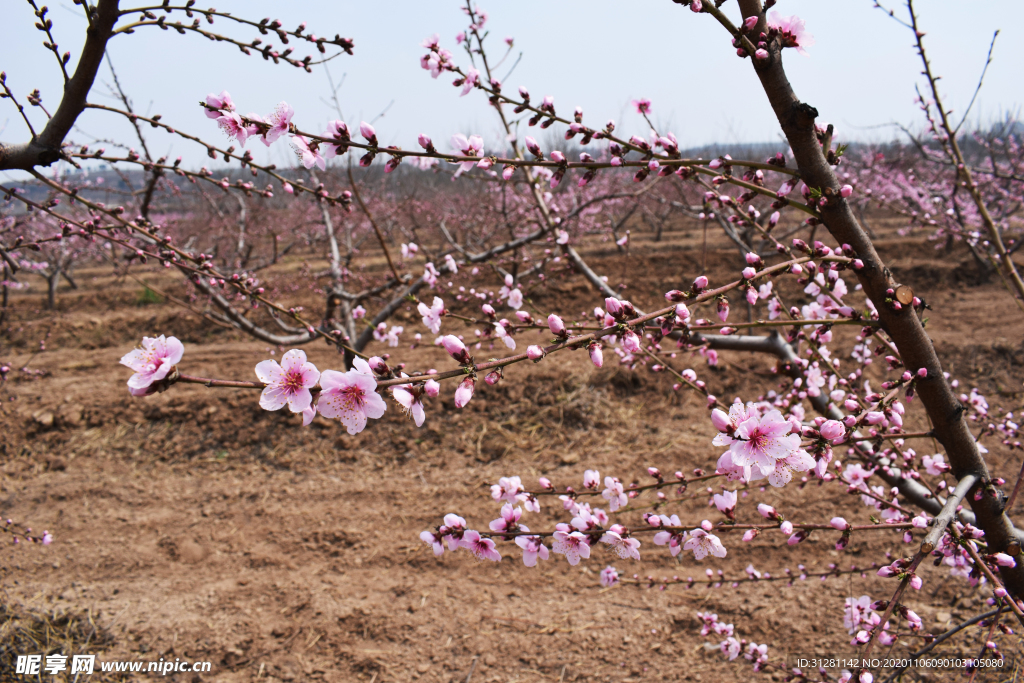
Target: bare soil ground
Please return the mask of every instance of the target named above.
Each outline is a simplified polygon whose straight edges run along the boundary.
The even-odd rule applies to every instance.
[[[435,558],[417,536],[454,510],[480,528],[497,515],[486,485],[515,473],[532,485],[541,473],[559,485],[579,486],[586,467],[633,481],[651,464],[667,471],[714,467],[713,428],[699,396],[672,393],[670,377],[618,369],[611,353],[604,369],[595,371],[583,355],[512,369],[499,386],[481,388],[466,410],[454,410],[447,386],[419,430],[391,404],[384,418],[353,438],[334,420],[302,428],[294,415],[261,411],[255,393],[179,385],[147,400],[130,400],[123,384],[131,372],[117,362],[143,335],[174,334],[186,343],[182,368],[191,374],[248,379],[256,362],[270,356],[268,346],[212,326],[174,304],[137,305],[141,285],[100,270],[78,272],[81,290],[61,292],[59,312],[46,311],[41,290],[20,295],[0,337],[0,358],[16,369],[0,390],[0,514],[54,533],[52,546],[10,548],[1,553],[0,680],[25,680],[11,673],[13,655],[43,651],[32,643],[109,660],[210,659],[212,673],[168,675],[176,681],[640,681],[729,681],[750,679],[750,666],[705,648],[694,612],[714,610],[745,639],[768,644],[771,661],[783,664],[785,654],[854,654],[841,620],[845,596],[888,597],[896,585],[867,572],[827,580],[740,584],[737,588],[600,589],[598,571],[613,563],[625,574],[702,577],[707,567],[737,578],[749,563],[772,574],[869,564],[907,551],[898,534],[862,534],[841,555],[832,548],[838,534],[816,534],[794,549],[764,536],[747,545],[727,533],[727,561],[697,563],[688,552],[675,559],[643,538],[642,562],[624,562],[600,548],[574,569],[558,556],[529,571],[516,550],[502,545],[503,562],[481,564],[464,551]],[[1024,320],[997,279],[982,282],[965,251],[940,252],[916,238],[883,241],[880,248],[898,276],[931,304],[929,328],[947,369],[1005,411],[1024,407]],[[636,234],[628,258],[595,243],[587,258],[614,282],[629,281],[623,296],[650,307],[665,290],[690,282],[700,264],[692,239],[669,232],[660,244]],[[869,511],[840,487],[812,485],[750,492],[739,518],[751,519],[756,501],[774,504],[794,519],[827,519],[836,513],[865,522]],[[924,590],[908,599],[933,634],[981,610],[986,594],[948,577],[948,569],[926,566]],[[718,396],[752,398],[776,385],[768,358],[723,352],[721,368],[708,369],[699,358],[678,360],[678,368],[694,366]],[[538,310],[586,311],[599,302],[579,276],[557,274],[530,294]],[[992,469],[1013,482],[1020,460],[990,439]],[[739,258],[724,246],[708,255],[713,282],[723,281]],[[444,353],[430,347],[399,353],[412,364],[444,366]],[[340,357],[323,345],[305,349],[320,369],[340,365]],[[942,651],[973,656],[980,642],[977,629]],[[676,508],[693,518],[706,508],[708,496],[699,493]],[[550,498],[530,527],[547,528],[559,519]],[[904,635],[891,652],[900,655],[920,646],[922,639]],[[142,277],[174,291],[174,279],[154,269]],[[1018,675],[1009,669],[976,680],[1012,680]],[[927,680],[960,679],[959,672],[932,672]],[[760,676],[781,682],[785,673],[774,669]],[[406,313],[407,330],[420,329],[415,316]],[[25,366],[46,371],[39,377],[16,370]],[[1016,655],[1012,639],[1003,639],[1007,656]],[[803,295],[789,285],[793,303]]]

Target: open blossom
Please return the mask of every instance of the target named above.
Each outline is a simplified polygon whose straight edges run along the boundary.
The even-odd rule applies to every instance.
[[[424,385],[402,385],[394,387],[392,391],[393,398],[403,407],[404,411],[412,417],[417,427],[421,427],[425,419],[425,414],[423,400],[424,396],[429,394],[429,390],[426,385],[432,383],[439,386],[437,382],[433,380],[428,380]]]
[[[552,548],[554,552],[565,556],[570,565],[576,566],[582,559],[590,558],[590,548],[586,536],[578,531],[568,531],[569,527],[563,524],[559,524],[560,529],[554,532]]]
[[[491,486],[491,494],[493,499],[499,502],[503,500],[513,503],[521,502],[524,498],[523,494],[525,490],[522,484],[520,477],[516,476],[499,478],[498,483]]]
[[[516,347],[516,340],[510,335],[509,335],[504,325],[508,323],[508,320],[503,320],[494,324],[494,336],[502,340],[506,347],[514,350]]]
[[[600,541],[607,544],[623,559],[633,559],[640,560],[640,555],[638,549],[640,545],[640,541],[632,538],[625,538],[618,532],[609,530],[602,535]]]
[[[471,157],[483,156],[483,141],[480,136],[474,135],[467,136],[460,134],[454,134],[451,139],[451,144],[452,148],[464,156]],[[471,169],[476,165],[477,161],[465,161],[460,164],[458,175]]]
[[[716,445],[729,444],[733,463],[738,466],[757,466],[763,474],[768,475],[775,470],[776,461],[785,459],[792,454],[800,453],[800,435],[790,433],[791,425],[778,410],[771,410],[761,417],[752,406],[746,413],[746,418],[737,424],[733,437],[721,434],[715,440]],[[798,467],[800,458],[791,464]]]
[[[444,552],[444,545],[441,536],[430,531],[423,531],[420,535],[420,539],[431,546],[435,556],[441,556]]]
[[[459,96],[464,96],[471,92],[475,85],[479,83],[480,75],[479,71],[475,68],[471,67],[466,70],[466,77],[462,81],[462,90]]]
[[[932,456],[927,455],[923,456],[922,461],[927,473],[934,476],[940,476],[949,470],[949,466],[944,463],[944,456],[941,454],[937,454]]]
[[[603,587],[611,587],[619,582],[619,575],[615,567],[608,566],[600,572],[600,582]]]
[[[218,95],[210,94],[206,97],[206,104],[214,110],[206,109],[205,113],[208,118],[217,119],[223,115],[219,112],[234,112],[235,106],[228,92],[225,90]]]
[[[643,98],[640,99],[632,100],[632,104],[635,108],[638,114],[651,114],[651,104],[650,100]]]
[[[773,470],[765,473],[770,484],[774,487],[780,488],[791,482],[794,472],[806,472],[815,467],[816,461],[805,450],[800,449],[789,452],[786,456],[775,461]]]
[[[357,358],[353,362],[354,369],[344,373],[326,369],[321,375],[321,394],[318,404],[319,411],[324,417],[337,418],[346,426],[348,432],[353,435],[362,431],[366,427],[367,418],[379,419],[386,411],[386,404],[382,397],[376,393],[376,381],[366,361]]]
[[[319,144],[315,141],[311,142],[302,136],[297,135],[292,137],[291,143],[299,159],[304,167],[308,169],[315,165],[322,170],[326,170],[326,161],[319,151]]]
[[[727,514],[731,512],[735,509],[737,502],[737,495],[736,491],[723,491],[723,494],[715,494],[712,498],[717,509],[722,512]]]
[[[536,566],[538,558],[546,561],[549,557],[549,549],[543,543],[541,539],[535,536],[516,536],[515,541],[516,545],[523,549],[523,561],[525,566],[530,567]]]
[[[294,111],[285,101],[278,104],[273,113],[268,116],[266,122],[270,127],[262,137],[263,143],[269,146],[283,135],[289,131]]]
[[[183,344],[175,337],[167,337],[161,335],[156,338],[143,337],[141,348],[135,349],[121,358],[120,363],[136,372],[127,381],[130,393],[134,396],[141,396],[149,393],[148,389],[153,383],[164,379],[183,356]]]
[[[518,288],[510,290],[507,302],[510,308],[518,310],[523,306],[523,296],[521,290]]]
[[[529,529],[518,525],[522,515],[522,508],[518,507],[513,507],[511,503],[506,502],[502,507],[500,512],[501,517],[489,523],[489,528],[495,532],[514,531],[520,528],[525,531],[529,531]]]
[[[218,125],[229,138],[235,138],[243,146],[245,145],[248,137],[255,133],[255,127],[245,124],[239,114],[235,112],[228,112],[217,118]],[[211,113],[207,110],[207,114]]]
[[[422,316],[423,324],[435,335],[439,333],[441,322],[441,318],[444,312],[445,308],[443,300],[435,296],[431,306],[429,307],[423,302],[419,303],[417,309]]]
[[[292,412],[302,412],[308,408],[312,401],[311,388],[315,386],[320,378],[320,373],[312,363],[307,362],[306,355],[302,350],[294,349],[283,354],[280,364],[273,360],[266,360],[259,363],[255,369],[258,379],[266,385],[260,397],[260,405],[263,409],[271,411],[279,410],[287,404]]]
[[[466,530],[463,535],[460,546],[468,549],[480,560],[489,560],[497,562],[501,560],[501,555],[496,549],[494,541],[488,538],[483,538],[476,530]]]
[[[609,501],[609,509],[612,513],[620,507],[625,506],[628,502],[628,497],[625,493],[621,482],[618,478],[607,476],[604,481],[606,487],[602,492],[602,497]]]
[[[797,16],[783,17],[776,11],[772,11],[767,22],[770,28],[778,30],[783,47],[795,47],[802,56],[809,56],[804,48],[815,45],[815,38],[806,31],[805,22]]]
[[[687,550],[693,550],[696,560],[702,560],[709,554],[713,555],[720,558],[725,557],[728,552],[717,536],[710,534],[700,527],[690,532],[688,540],[684,544],[683,548]]]

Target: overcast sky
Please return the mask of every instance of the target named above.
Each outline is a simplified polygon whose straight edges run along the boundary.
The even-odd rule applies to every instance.
[[[778,127],[748,63],[735,57],[727,35],[712,18],[664,0],[485,0],[492,58],[504,54],[504,37],[515,37],[515,50],[498,71],[502,77],[521,52],[523,57],[505,84],[511,90],[524,84],[535,98],[550,94],[563,115],[582,105],[586,123],[596,128],[615,118],[621,132],[646,134],[646,127],[628,104],[635,98],[651,99],[655,124],[675,132],[683,148],[710,143],[758,142],[778,139]],[[219,0],[218,9],[255,19],[271,15],[292,29],[304,20],[316,35],[341,35],[355,40],[355,56],[342,55],[327,64],[336,82],[345,79],[338,96],[349,125],[372,119],[391,104],[375,125],[382,143],[414,148],[417,133],[426,132],[444,147],[453,132],[477,133],[492,141],[499,138],[494,115],[479,92],[460,98],[449,74],[434,80],[420,68],[421,40],[436,32],[448,49],[467,22],[458,2],[395,0],[273,2],[269,0]],[[836,124],[840,140],[890,139],[892,121],[919,127],[922,119],[912,100],[921,69],[909,32],[874,8],[872,0],[781,0],[775,9],[802,17],[816,40],[808,58],[786,49],[786,69],[798,95],[818,108],[822,120]],[[230,91],[240,111],[266,114],[282,99],[293,106],[298,127],[319,132],[335,114],[323,65],[311,73],[245,56],[232,46],[150,27],[114,39],[108,49],[119,77],[141,113],[158,113],[177,128],[224,144],[223,136],[195,103],[210,92]],[[1019,108],[1024,100],[1017,49],[1024,43],[1024,3],[1019,0],[929,0],[918,4],[926,40],[949,107],[962,112],[975,88],[994,30],[1001,30],[984,88],[971,116],[985,123]],[[48,109],[57,105],[62,85],[55,59],[43,49],[29,5],[21,0],[0,0],[0,68],[8,73],[8,84],[21,98],[38,86]],[[50,12],[60,50],[71,49],[73,66],[84,38],[84,18],[70,0],[56,0]],[[130,140],[120,117],[89,112],[81,117],[73,140],[86,143],[89,136]],[[183,140],[153,132],[151,147],[156,154],[182,155],[189,167],[210,163],[201,149]],[[25,140],[26,130],[9,100],[0,101],[0,139],[9,142]],[[258,142],[249,144],[258,160],[291,163],[291,152],[282,141],[269,150]],[[218,20],[213,28],[247,41],[258,35]],[[89,99],[110,103],[101,84]],[[31,112],[38,130],[43,123],[37,108]],[[727,2],[722,8],[736,15],[736,2]],[[309,53],[304,42],[295,51],[299,58]],[[108,83],[111,74],[105,65],[99,77]],[[455,52],[458,63],[467,64],[465,52]]]

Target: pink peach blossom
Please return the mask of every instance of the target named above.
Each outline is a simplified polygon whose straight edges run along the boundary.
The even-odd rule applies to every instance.
[[[319,412],[326,418],[338,418],[346,427],[349,434],[357,434],[365,428],[368,418],[379,419],[385,413],[387,406],[382,397],[375,392],[377,384],[366,362],[357,358],[353,363],[354,369],[343,373],[326,369],[321,376],[321,384],[322,390],[318,405]]]
[[[164,379],[180,361],[183,355],[183,344],[175,337],[167,337],[161,335],[156,338],[144,337],[140,348],[136,348],[121,358],[120,363],[136,372],[128,380],[129,391],[134,395],[143,395],[153,383]]]
[[[303,412],[310,406],[312,399],[310,389],[316,385],[321,376],[314,364],[307,362],[306,355],[302,350],[294,349],[283,354],[280,365],[276,360],[265,360],[256,365],[255,371],[258,379],[266,385],[260,397],[260,405],[264,410],[273,411],[281,409],[287,404],[292,412]]]

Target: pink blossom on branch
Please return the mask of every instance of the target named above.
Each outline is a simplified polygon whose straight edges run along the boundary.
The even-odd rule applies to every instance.
[[[339,419],[346,427],[349,434],[354,435],[360,432],[365,428],[368,418],[379,419],[385,413],[387,406],[383,398],[376,393],[376,381],[366,362],[357,358],[353,363],[355,368],[344,373],[326,369],[322,374],[320,380],[322,390],[318,405],[319,412],[325,417]]]
[[[435,335],[439,333],[441,323],[441,319],[445,310],[445,306],[443,300],[435,296],[431,306],[429,307],[423,302],[418,303],[417,311],[422,315],[423,324]]]
[[[308,169],[312,168],[314,165],[318,167],[322,170],[326,170],[326,161],[319,151],[319,143],[315,141],[310,141],[302,136],[297,135],[292,137],[291,144],[303,166]]]
[[[262,137],[264,144],[269,146],[283,135],[289,131],[294,113],[294,109],[285,102],[281,102],[267,118],[266,123],[270,126]]]
[[[696,559],[701,560],[705,558],[708,554],[721,558],[726,556],[727,551],[718,537],[709,533],[702,528],[698,528],[691,532],[688,539],[683,546],[683,549],[692,550]]]
[[[208,118],[217,119],[222,116],[222,112],[231,112],[235,111],[235,106],[228,92],[225,90],[218,95],[210,94],[206,97],[206,104],[212,109],[206,109],[205,113]]]
[[[469,549],[479,560],[489,560],[497,562],[501,560],[501,555],[496,549],[494,541],[488,538],[482,538],[478,532],[474,530],[466,530],[463,535],[460,546]]]
[[[651,101],[644,98],[638,99],[632,100],[632,104],[635,108],[638,114],[651,114]]]
[[[809,56],[804,48],[813,46],[815,42],[814,37],[806,31],[805,22],[797,16],[782,17],[776,10],[769,15],[768,22],[769,28],[777,30],[783,47],[795,47],[802,56]]]
[[[129,391],[134,396],[142,396],[148,393],[148,389],[153,383],[164,379],[180,361],[183,355],[183,344],[175,337],[167,337],[161,335],[156,338],[144,337],[140,348],[135,349],[121,358],[120,363],[136,372],[128,380]]]
[[[320,378],[320,373],[312,363],[307,362],[306,355],[302,350],[294,349],[283,354],[280,364],[273,360],[266,360],[259,363],[254,370],[258,379],[266,385],[260,397],[260,407],[272,412],[281,409],[287,404],[292,412],[300,413],[307,409],[312,401],[311,388],[315,386]]]

